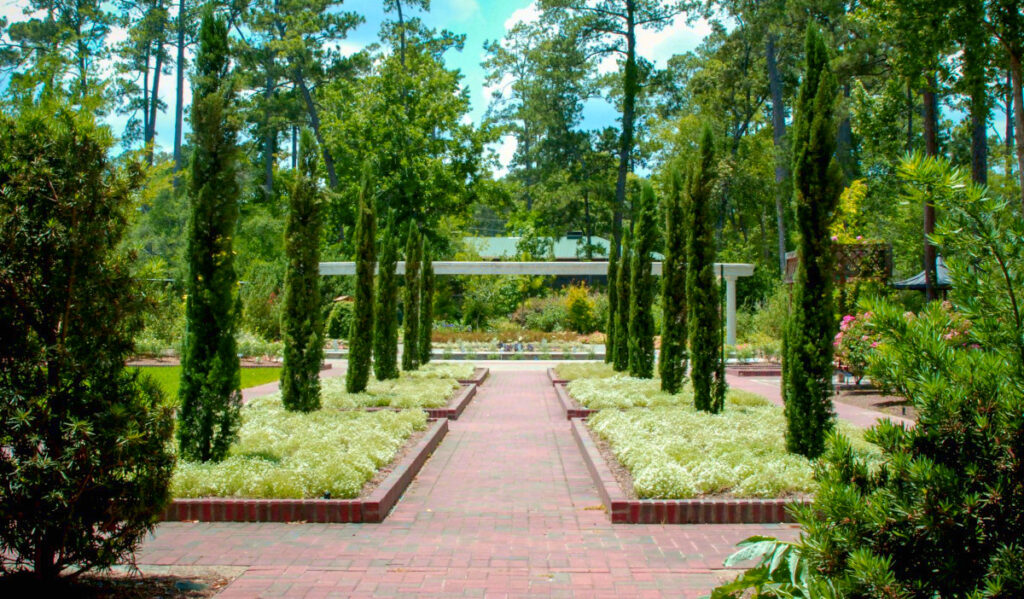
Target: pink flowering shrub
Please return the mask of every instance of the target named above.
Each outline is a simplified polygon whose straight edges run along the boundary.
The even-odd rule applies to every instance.
[[[879,340],[871,327],[871,312],[866,312],[858,315],[845,315],[841,321],[840,328],[833,341],[835,363],[837,368],[850,374],[855,377],[858,385],[867,372],[870,355],[879,344]]]

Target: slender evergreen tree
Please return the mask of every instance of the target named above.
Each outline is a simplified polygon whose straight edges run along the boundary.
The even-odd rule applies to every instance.
[[[688,225],[689,229],[686,252],[688,263],[687,268],[686,305],[689,312],[688,327],[692,367],[691,372],[695,407],[699,410],[716,413],[722,410],[726,390],[723,365],[721,357],[722,345],[719,309],[719,293],[714,270],[715,254],[714,227],[712,213],[712,185],[715,177],[713,138],[710,128],[705,127],[700,146],[700,159],[691,172],[687,188]]]
[[[346,376],[346,390],[350,393],[357,393],[365,390],[370,375],[373,345],[374,307],[374,271],[376,264],[375,240],[376,236],[376,219],[373,200],[370,196],[370,179],[366,175],[360,190],[356,223],[355,241],[356,253],[356,287],[351,325],[349,335],[349,355]]]
[[[629,310],[629,372],[631,376],[638,378],[652,378],[654,373],[654,328],[653,306],[655,283],[651,270],[655,231],[655,196],[653,187],[649,181],[644,183],[640,197],[640,202],[633,225],[633,250],[631,270],[631,288]]]
[[[398,348],[398,319],[397,314],[398,278],[395,271],[398,257],[397,229],[392,213],[389,217],[381,239],[377,286],[376,317],[374,323],[374,334],[373,363],[375,377],[380,381],[398,378],[399,374],[397,358]]]
[[[405,274],[404,312],[403,321],[403,337],[402,370],[409,371],[417,370],[419,363],[419,338],[418,334],[420,295],[420,265],[422,245],[418,229],[414,223],[410,223],[406,247]]]
[[[289,199],[289,210],[285,235],[285,248],[288,262],[285,277],[283,328],[284,346],[284,362],[281,375],[282,402],[287,410],[312,411],[320,408],[320,366],[323,359],[324,331],[319,284],[320,238],[322,226],[321,219],[321,192],[316,175],[318,150],[312,131],[303,128],[300,139],[299,163]]]
[[[421,365],[429,363],[431,359],[432,345],[431,337],[433,328],[433,304],[435,284],[431,253],[429,243],[424,238],[422,254],[423,258],[420,295],[419,326],[419,360]]]
[[[617,333],[615,337],[615,352],[613,366],[615,371],[624,372],[629,368],[629,336],[628,332],[631,274],[630,228],[626,227],[623,232],[622,240],[622,250],[618,264],[617,281],[617,301],[615,329]]]
[[[606,325],[605,354],[605,362],[614,364],[615,346],[615,329],[617,322],[618,288],[618,266],[620,250],[618,243],[613,239],[609,241],[610,247],[607,279],[608,297],[608,316]]]
[[[798,252],[799,260],[794,282],[792,308],[784,334],[783,363],[783,396],[787,421],[787,447],[789,451],[813,458],[820,456],[825,448],[825,440],[834,423],[831,380],[833,355],[832,343],[836,328],[832,295],[833,255],[829,230],[842,188],[842,175],[835,157],[837,132],[836,115],[837,81],[831,69],[827,50],[819,30],[811,23],[806,34],[806,73],[800,88],[794,119],[793,160],[794,200],[799,234]]]
[[[186,311],[186,333],[183,346],[177,436],[181,457],[188,460],[221,460],[235,439],[240,421],[241,398],[239,361],[235,336],[239,306],[233,247],[235,227],[239,214],[239,187],[237,175],[237,125],[233,117],[234,95],[229,74],[229,47],[227,24],[207,9],[200,28],[191,114],[193,152],[188,190],[190,208],[187,251],[188,269]]]
[[[662,294],[663,326],[659,366],[662,390],[675,394],[679,392],[685,377],[687,358],[687,314],[686,291],[687,266],[685,221],[686,217],[684,183],[678,170],[673,169],[670,174],[669,193],[664,197],[665,231],[666,236],[662,278]]]

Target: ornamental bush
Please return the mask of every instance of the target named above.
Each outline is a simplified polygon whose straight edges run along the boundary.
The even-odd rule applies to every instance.
[[[678,393],[685,377],[687,362],[687,316],[686,293],[687,264],[686,249],[686,215],[684,183],[678,170],[673,170],[670,175],[670,189],[663,202],[665,217],[665,247],[662,278],[662,328],[661,349],[658,363],[662,390],[671,393]]]
[[[631,274],[629,313],[629,371],[631,376],[642,378],[652,378],[654,373],[654,339],[655,329],[653,307],[655,284],[651,269],[654,246],[656,202],[653,187],[650,182],[644,182],[634,225],[634,238]]]
[[[397,378],[399,374],[397,356],[398,318],[397,314],[398,280],[395,270],[398,254],[397,230],[392,213],[382,234],[379,258],[377,289],[377,300],[375,308],[373,362],[375,378],[380,381]]]
[[[623,372],[627,370],[629,365],[629,337],[628,333],[632,255],[630,249],[630,232],[628,227],[623,231],[622,242],[622,251],[617,269],[617,296],[615,312],[614,358],[613,364],[616,371]]]
[[[359,193],[358,210],[356,217],[355,250],[356,266],[356,285],[352,319],[349,336],[349,352],[346,376],[346,387],[349,393],[356,393],[365,389],[370,375],[372,364],[374,309],[374,270],[376,266],[376,218],[373,200],[370,193],[368,180],[364,180]]]
[[[107,135],[81,116],[51,107],[27,109],[14,118],[0,116],[0,263],[0,431],[0,575],[28,569],[39,582],[57,578],[65,569],[76,573],[132,560],[131,556],[164,507],[174,461],[169,449],[173,424],[172,413],[156,384],[123,366],[133,350],[133,336],[142,326],[143,291],[135,285],[120,246],[141,180],[141,168],[130,161],[122,170],[107,162]]]
[[[435,286],[435,278],[433,267],[431,251],[428,242],[424,238],[423,247],[423,261],[421,281],[419,319],[420,317],[418,349],[420,365],[425,365],[431,361]]]
[[[588,334],[596,330],[598,325],[595,302],[591,299],[587,287],[582,284],[572,285],[566,289],[565,304],[567,314],[566,318],[569,329],[581,334]]]
[[[872,312],[867,312],[857,315],[845,315],[840,322],[839,332],[835,335],[833,343],[836,368],[853,375],[858,385],[867,373],[869,359],[878,345],[878,338],[871,325]]]
[[[347,339],[349,335],[353,310],[353,303],[340,301],[334,302],[328,317],[326,327],[326,337],[329,339]]]
[[[418,333],[420,301],[420,267],[422,251],[422,242],[416,223],[410,223],[405,255],[405,260],[403,322],[403,346],[401,367],[405,371],[412,371],[417,369],[419,364],[419,338]]]

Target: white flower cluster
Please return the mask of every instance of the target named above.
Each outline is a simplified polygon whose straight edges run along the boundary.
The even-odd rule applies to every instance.
[[[617,374],[614,369],[612,364],[600,362],[561,362],[554,369],[556,374],[560,379],[570,381],[585,378],[593,379],[608,378]]]
[[[459,380],[467,380],[473,376],[475,369],[475,365],[471,363],[461,362],[431,362],[427,364],[420,366],[418,370],[405,372],[401,375],[416,379],[431,378],[435,378]]]
[[[349,412],[327,409],[309,413],[288,412],[282,407],[279,395],[255,400],[242,409],[243,419],[238,441],[232,446],[228,458],[218,463],[179,462],[172,481],[172,492],[175,497],[204,497],[289,498],[322,497],[326,493],[335,498],[352,498],[358,496],[363,485],[383,466],[390,462],[412,432],[426,427],[426,414],[420,410],[365,412]]]
[[[344,377],[324,379],[321,384],[321,403],[324,408],[339,410],[350,410],[368,407],[419,408],[438,408],[446,406],[452,393],[459,385],[455,378],[444,378],[436,376],[413,376],[409,373],[403,372],[400,378],[382,381],[371,377],[364,392],[351,394],[346,391]]]

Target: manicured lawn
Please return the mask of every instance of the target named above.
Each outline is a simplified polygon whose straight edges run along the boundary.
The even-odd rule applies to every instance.
[[[134,368],[153,378],[170,399],[176,400],[181,374],[181,366],[144,366]],[[262,367],[258,368],[241,368],[241,388],[248,388],[279,380],[281,375],[281,369],[272,367]]]

